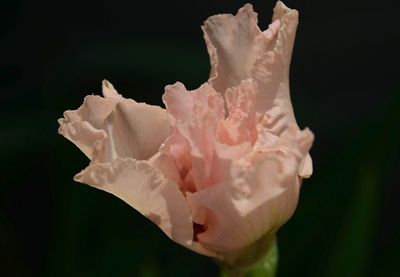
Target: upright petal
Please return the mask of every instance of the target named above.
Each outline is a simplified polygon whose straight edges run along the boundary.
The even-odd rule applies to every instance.
[[[224,93],[226,89],[238,85],[240,81],[249,78],[251,69],[259,54],[261,46],[256,43],[256,38],[262,34],[257,25],[257,15],[253,11],[251,4],[247,4],[239,10],[236,16],[229,14],[224,14],[212,16],[207,19],[202,27],[207,46],[211,59],[211,65],[212,67],[209,81],[214,88],[221,93]]]
[[[273,21],[263,33],[257,25],[257,14],[253,11],[252,6],[248,4],[241,8],[235,16],[226,14],[212,16],[203,25],[204,35],[211,62],[211,72],[209,81],[214,88],[221,93],[225,94],[226,89],[236,86],[243,80],[252,78],[259,84],[257,92],[256,111],[262,114],[276,108],[280,113],[274,112],[275,121],[287,126],[296,122],[294,116],[289,93],[289,70],[296,29],[298,20],[298,11],[287,8],[282,2],[278,1],[274,9]]]
[[[259,92],[257,96],[257,111],[261,113],[275,109],[280,111],[279,115],[281,119],[290,122],[286,124],[296,123],[293,111],[290,97],[289,78],[289,72],[292,54],[298,21],[298,11],[287,8],[282,2],[278,1],[274,9],[273,22],[267,31],[264,31],[264,37],[271,38],[271,43],[258,57],[254,64],[250,74],[259,84]]]

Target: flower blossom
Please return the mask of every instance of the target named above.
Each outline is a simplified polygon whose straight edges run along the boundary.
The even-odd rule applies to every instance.
[[[277,231],[292,215],[297,205],[302,180],[312,175],[312,162],[308,153],[313,141],[313,133],[308,129],[300,130],[295,120],[289,93],[289,68],[298,20],[298,11],[287,8],[282,2],[277,2],[274,11],[272,21],[267,30],[261,31],[257,25],[257,16],[249,3],[241,8],[236,15],[224,14],[213,16],[206,20],[202,27],[211,63],[211,71],[209,81],[193,91],[188,91],[182,83],[166,86],[163,98],[166,108],[139,103],[121,96],[108,81],[103,81],[103,97],[92,95],[86,96],[83,105],[77,110],[66,111],[60,122],[59,133],[74,143],[90,160],[89,166],[75,176],[74,180],[111,193],[124,201],[159,226],[166,235],[176,242],[199,253],[224,259],[265,237],[273,237]]]

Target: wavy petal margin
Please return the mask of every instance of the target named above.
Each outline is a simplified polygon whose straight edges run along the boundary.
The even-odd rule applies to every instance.
[[[112,162],[92,164],[74,177],[75,181],[87,184],[110,193],[116,196],[125,202],[158,225],[169,237],[178,243],[188,247],[192,246],[193,232],[193,228],[191,216],[186,201],[177,184],[163,176],[161,172],[144,161],[138,161],[131,158],[118,158]]]

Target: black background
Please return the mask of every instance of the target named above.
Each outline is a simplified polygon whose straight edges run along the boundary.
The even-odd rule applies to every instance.
[[[158,228],[120,200],[100,191],[73,182],[72,177],[89,163],[81,152],[57,133],[57,120],[64,110],[78,108],[86,94],[101,92],[101,80],[108,79],[125,97],[160,105],[164,86],[181,80],[189,89],[194,89],[207,80],[209,72],[208,58],[200,26],[208,16],[219,13],[234,13],[247,1],[34,1],[2,0],[0,6],[0,219],[0,276],[17,276],[218,276],[218,268],[211,260],[186,250],[168,239]],[[298,0],[284,3],[300,11],[300,19],[291,68],[291,95],[297,119],[301,127],[310,126],[316,137],[312,153],[315,171],[312,178],[304,183],[297,212],[279,233],[280,262],[278,276],[400,276],[400,233],[399,214],[400,177],[399,138],[400,117],[399,40],[400,36],[399,7],[396,1],[346,1]],[[251,1],[259,16],[259,23],[263,30],[269,25],[274,1]]]

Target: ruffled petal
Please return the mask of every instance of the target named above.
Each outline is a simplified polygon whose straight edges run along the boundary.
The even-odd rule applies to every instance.
[[[220,93],[225,94],[226,89],[236,86],[243,80],[253,78],[258,84],[256,107],[256,111],[261,114],[274,110],[269,113],[274,115],[273,120],[278,124],[286,126],[296,122],[294,116],[289,93],[289,70],[298,19],[298,12],[286,7],[282,2],[278,1],[274,9],[273,21],[267,30],[262,32],[257,25],[257,14],[253,11],[252,6],[248,4],[241,8],[235,16],[226,14],[213,16],[206,21],[203,27],[204,35],[210,57],[211,65],[210,84]]]
[[[197,89],[189,92],[182,84],[176,83],[175,85],[167,86],[163,98],[165,104],[169,115],[171,124],[176,128],[174,132],[166,141],[160,152],[168,155],[175,161],[181,177],[180,185],[183,191],[195,191],[213,184],[218,181],[213,173],[214,166],[219,164],[214,162],[217,128],[218,122],[224,120],[225,116],[223,99],[221,95],[214,90],[208,83],[204,84]]]
[[[74,143],[91,159],[101,162],[112,161],[119,157],[131,157],[137,159],[144,160],[148,159],[155,154],[164,140],[171,132],[171,130],[166,112],[159,107],[145,104],[122,98],[108,81],[103,81],[103,93],[105,98],[97,96],[87,96],[83,104],[78,110],[68,111],[64,112],[64,118],[59,120],[60,126],[59,132]]]
[[[85,121],[81,121],[63,122],[63,118],[59,120],[60,125],[59,133],[72,142],[90,159],[94,156],[95,146],[103,143],[106,138],[107,138],[107,134],[102,130],[95,129],[92,125]]]
[[[208,83],[203,84],[197,89],[189,92],[182,83],[177,82],[173,85],[169,85],[165,87],[165,92],[162,98],[169,114],[174,119],[171,123],[175,123],[175,120],[183,122],[189,122],[194,117],[200,114],[210,111],[216,115],[217,119],[224,119],[224,101],[220,94],[215,91]]]
[[[184,197],[177,184],[169,179],[165,178],[161,172],[144,161],[139,161],[129,158],[122,159],[118,158],[112,162],[92,164],[74,177],[75,181],[87,184],[108,192],[116,196],[121,199],[158,225],[171,239],[187,247],[192,246],[193,232],[193,227],[190,213]]]

